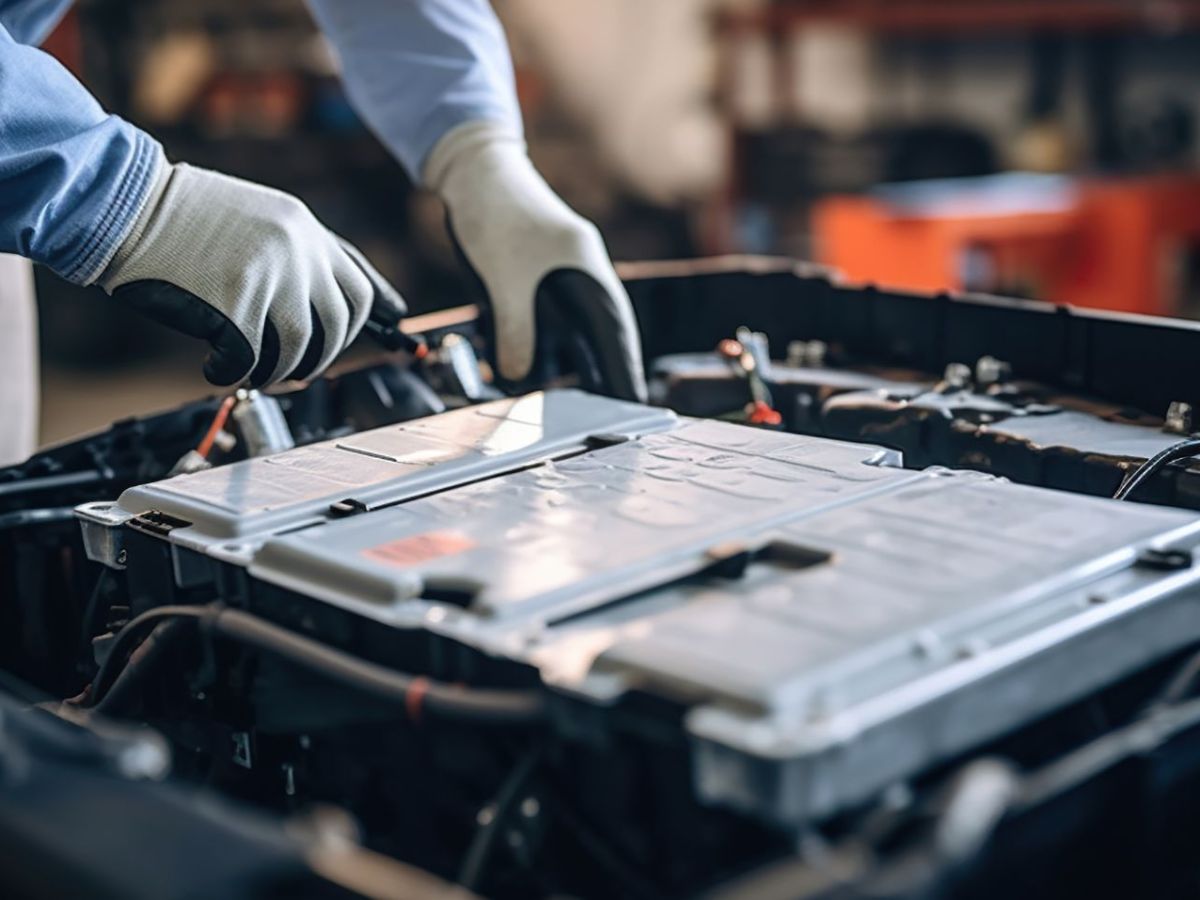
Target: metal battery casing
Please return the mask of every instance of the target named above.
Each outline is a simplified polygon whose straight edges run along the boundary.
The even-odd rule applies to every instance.
[[[1200,523],[1192,514],[1023,487],[977,473],[897,469],[898,455],[876,447],[772,433],[717,422],[663,419],[624,440],[594,441],[592,450],[513,471],[511,464],[490,476],[430,466],[441,488],[412,500],[393,490],[393,505],[339,521],[297,526],[262,536],[244,564],[253,581],[312,597],[341,610],[399,628],[420,630],[537,670],[549,690],[603,713],[634,688],[685,705],[699,797],[789,828],[835,812],[1107,684],[1200,637],[1198,572],[1188,564],[1174,570],[1142,564],[1147,548],[1193,549],[1200,538]],[[573,435],[597,434],[582,419],[610,422],[632,411],[595,397],[576,404],[568,397],[542,402],[544,428],[546,410],[571,408]],[[792,549],[779,559],[765,552],[738,573],[708,571],[714,563],[774,545]],[[462,425],[442,415],[411,430],[416,445]],[[198,523],[166,533],[163,540],[199,547]],[[141,502],[168,498],[153,484],[133,496]],[[562,712],[554,725],[570,735],[572,712]],[[447,586],[458,589],[458,601],[439,600]]]
[[[127,489],[116,502],[89,503],[77,508],[89,554],[98,561],[121,567],[119,530],[134,518],[154,510],[189,524],[171,531],[170,543],[225,560],[246,563],[270,535],[320,524],[341,514],[333,505],[349,500],[368,510],[585,449],[590,441],[637,435],[673,426],[676,420],[671,412],[562,389],[492,402],[398,425],[384,427]]]

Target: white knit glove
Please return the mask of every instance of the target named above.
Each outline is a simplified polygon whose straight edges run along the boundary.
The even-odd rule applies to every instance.
[[[497,365],[500,376],[513,384],[527,378],[537,355],[545,350],[549,335],[570,335],[567,348],[586,386],[621,398],[645,400],[646,391],[637,324],[627,295],[613,268],[598,229],[569,208],[542,179],[529,160],[523,140],[503,124],[483,121],[464,124],[448,132],[434,147],[422,169],[423,183],[438,193],[446,205],[451,232],[487,294],[495,322]]]
[[[216,385],[232,385],[247,378],[256,388],[287,378],[308,378],[322,371],[359,333],[378,295],[403,311],[400,297],[358,251],[327,230],[301,201],[288,194],[214,172],[164,161],[142,212],[98,282],[108,292],[157,321],[210,343],[212,349],[203,367],[206,378]]]

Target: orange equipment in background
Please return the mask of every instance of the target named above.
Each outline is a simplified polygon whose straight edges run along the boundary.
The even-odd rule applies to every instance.
[[[813,208],[813,236],[817,260],[841,271],[850,281],[919,291],[968,290],[1015,293],[1064,304],[1158,315],[1196,315],[1200,310],[1200,176],[1162,176],[1116,179],[1085,179],[1014,173],[990,177],[886,186],[867,196],[837,196],[820,201]]]

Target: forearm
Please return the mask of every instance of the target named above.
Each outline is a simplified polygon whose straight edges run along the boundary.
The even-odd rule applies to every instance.
[[[0,251],[16,253],[46,265],[71,281],[90,284],[103,269],[137,217],[148,191],[163,151],[154,140],[125,121],[105,113],[83,86],[49,55],[15,41],[6,29],[0,26]]]
[[[487,0],[309,0],[314,15],[340,56],[347,93],[363,117],[416,180],[431,148],[452,128],[469,121],[486,120],[504,123],[516,136],[522,133],[511,60],[503,30]]]
[[[448,222],[493,311],[496,371],[510,387],[519,388],[529,379],[539,354],[554,354],[553,341],[539,340],[539,322],[560,321],[584,387],[628,399],[645,399],[646,393],[636,321],[627,295],[612,266],[599,231],[560,200],[531,165],[524,145],[511,62],[502,28],[486,0],[308,0],[318,20],[338,50],[348,91],[364,118],[406,166],[412,176],[437,192],[446,206]]]

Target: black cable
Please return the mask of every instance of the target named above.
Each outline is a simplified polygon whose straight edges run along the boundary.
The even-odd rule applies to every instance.
[[[354,657],[240,610],[219,609],[214,616],[211,628],[219,634],[276,654],[306,666],[333,679],[386,699],[404,702],[411,713],[422,708],[449,718],[514,724],[533,724],[544,719],[544,703],[540,693],[530,690],[484,689],[460,687],[404,673]]]
[[[491,811],[491,818],[479,827],[464,858],[457,879],[458,884],[471,891],[476,890],[482,878],[496,841],[521,796],[541,757],[541,748],[535,748],[520,759],[505,779],[495,797],[488,806]]]
[[[92,682],[91,701],[93,705],[104,697],[112,683],[124,668],[129,657],[147,626],[166,620],[188,618],[200,620],[212,615],[213,607],[200,606],[166,605],[152,609],[137,616],[128,622],[116,635],[105,658]]]
[[[1117,500],[1128,500],[1133,491],[1166,466],[1174,462],[1200,455],[1200,438],[1189,438],[1160,451],[1140,466],[1125,478],[1113,496]]]
[[[50,507],[34,509],[23,510],[0,514],[0,530],[8,530],[26,527],[34,525],[45,525],[73,521],[75,517],[73,507]]]
[[[197,620],[206,631],[289,660],[334,680],[389,701],[403,703],[410,718],[416,718],[424,711],[447,718],[482,723],[533,725],[543,720],[545,711],[542,695],[532,690],[485,689],[460,687],[401,672],[357,658],[245,612],[216,605],[202,606],[162,606],[136,616],[117,634],[107,658],[93,682],[93,706],[103,702],[117,675],[123,670],[133,644],[148,625],[172,619],[189,618]],[[141,665],[135,678],[147,670]]]
[[[188,620],[172,619],[159,622],[142,643],[133,650],[125,666],[115,678],[107,692],[90,707],[92,712],[112,715],[122,711],[127,703],[134,698],[146,674],[153,670],[174,644],[176,638]]]
[[[112,474],[96,470],[87,470],[83,471],[37,477],[20,478],[10,482],[0,484],[0,497],[88,485],[108,480]]]

